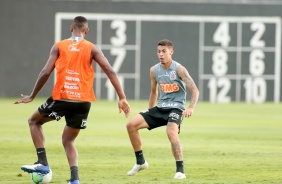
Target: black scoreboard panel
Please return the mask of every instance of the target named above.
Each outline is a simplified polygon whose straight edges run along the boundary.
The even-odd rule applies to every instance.
[[[241,101],[259,103],[270,101],[278,102],[280,99],[280,74],[281,30],[281,21],[280,17],[258,17],[190,16],[164,15],[110,14],[80,13],[79,14],[87,17],[90,23],[90,32],[87,38],[95,43],[100,47],[111,63],[114,69],[118,74],[124,88],[126,89],[127,97],[131,99],[140,99],[144,93],[148,93],[150,86],[148,68],[158,62],[156,55],[156,42],[163,38],[170,38],[174,43],[176,48],[175,50],[174,59],[184,65],[192,75],[201,92],[200,100],[218,103],[227,103],[235,101]],[[97,97],[112,100],[116,98],[115,91],[104,74],[99,67],[96,67],[95,74],[95,88]],[[56,13],[55,22],[55,42],[70,35],[68,29],[70,22],[78,13],[62,13]]]
[[[201,55],[199,73],[201,77],[199,83],[204,95],[203,99],[213,102],[227,103],[233,101],[242,101],[260,103],[267,101],[279,101],[280,77],[280,33],[281,31],[279,18],[255,17],[222,17],[218,20],[206,20],[202,25],[204,32],[202,38],[200,49]]]

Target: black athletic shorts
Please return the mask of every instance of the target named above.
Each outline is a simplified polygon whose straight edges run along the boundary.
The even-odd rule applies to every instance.
[[[91,105],[91,103],[89,102],[75,102],[63,101],[53,100],[51,96],[50,98],[48,98],[46,102],[39,107],[38,110],[42,116],[51,118],[58,121],[62,118],[61,117],[65,116],[65,118],[67,126],[78,129],[85,129],[86,125],[87,119]]]
[[[178,109],[163,109],[156,107],[154,107],[152,108],[139,113],[142,115],[149,126],[149,130],[162,126],[166,126],[168,122],[173,122],[179,125],[179,134],[180,132],[180,125],[183,119],[182,110]]]

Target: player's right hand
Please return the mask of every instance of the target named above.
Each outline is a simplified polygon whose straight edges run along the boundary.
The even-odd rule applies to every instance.
[[[129,104],[126,99],[121,99],[120,101],[119,99],[118,105],[120,114],[122,111],[123,111],[126,117],[128,117],[131,111]]]
[[[27,103],[31,102],[32,100],[33,102],[33,98],[31,98],[31,96],[21,94],[21,99],[18,100],[14,102],[14,104]]]
[[[188,108],[184,110],[182,114],[184,117],[188,117],[188,118],[192,116],[194,110],[192,109],[194,108]]]

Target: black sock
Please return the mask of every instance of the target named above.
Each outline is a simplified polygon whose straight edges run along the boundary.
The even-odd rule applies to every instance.
[[[78,170],[78,166],[72,166],[71,168],[70,166],[71,176],[70,181],[79,180]]]
[[[176,172],[179,172],[184,173],[183,161],[176,161]]]
[[[36,149],[38,160],[38,162],[46,166],[48,166],[47,158],[46,153],[46,152],[45,148],[38,148]]]
[[[136,159],[136,163],[139,165],[141,165],[145,163],[145,159],[144,159],[142,150],[138,151],[135,152]]]

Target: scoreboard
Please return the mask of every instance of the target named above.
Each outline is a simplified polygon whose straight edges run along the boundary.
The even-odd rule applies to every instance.
[[[156,41],[153,46],[150,41],[158,38],[167,38],[172,40],[175,46],[180,45],[178,56],[179,62],[187,68],[190,74],[193,72],[198,76],[192,75],[200,91],[200,100],[218,103],[240,102],[261,103],[268,101],[280,102],[281,44],[281,21],[280,17],[276,17],[212,16],[201,16],[130,14],[108,14],[86,13],[70,13],[58,12],[55,17],[55,41],[58,41],[69,36],[69,26],[74,17],[78,15],[84,16],[89,20],[90,30],[92,24],[94,30],[91,38],[96,38],[93,41],[104,53],[117,73],[129,99],[138,99],[142,98],[142,94],[147,93],[150,87],[149,76],[148,71],[143,71],[146,64],[151,66],[156,63],[146,63],[150,55],[149,51],[156,55]],[[105,75],[97,65],[95,68],[95,92],[97,97],[112,100],[116,98],[115,91]],[[141,80],[147,80],[147,86],[142,86]],[[153,58],[154,61],[158,62],[157,58]]]
[[[199,74],[200,76],[199,85],[202,93],[208,93],[206,100],[213,102],[228,103],[232,101],[242,101],[260,103],[271,100],[272,101],[279,102],[280,84],[280,71],[281,31],[280,18],[264,17],[222,17],[217,19],[211,18],[207,18],[201,23],[200,46]]]

